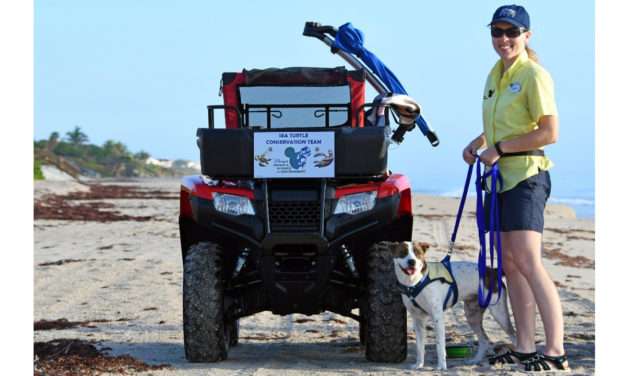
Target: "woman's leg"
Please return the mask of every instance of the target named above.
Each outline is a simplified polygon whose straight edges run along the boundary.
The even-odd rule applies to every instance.
[[[514,258],[514,254],[518,251],[516,242],[512,241],[511,237],[509,236],[510,232],[502,232],[501,234],[503,257],[503,266],[506,278],[508,291],[516,328],[516,342],[514,350],[523,353],[530,353],[536,351],[535,341],[536,319],[536,304],[534,295],[526,279],[519,269]]]
[[[563,342],[564,330],[562,308],[558,293],[554,283],[542,263],[541,257],[542,241],[542,234],[534,231],[523,230],[519,231],[512,231],[505,233],[506,244],[513,246],[511,254],[518,270],[527,282],[532,292],[543,322],[546,339],[545,354],[554,356],[564,354]],[[531,309],[522,309],[523,315],[528,315]]]

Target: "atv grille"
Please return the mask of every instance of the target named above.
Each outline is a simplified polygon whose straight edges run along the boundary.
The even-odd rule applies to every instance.
[[[319,231],[320,221],[320,205],[319,201],[270,201],[269,206],[270,222],[272,231],[284,232],[299,231]]]

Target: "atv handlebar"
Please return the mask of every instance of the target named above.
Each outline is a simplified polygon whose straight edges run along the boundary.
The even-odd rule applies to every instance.
[[[416,123],[406,124],[401,123],[397,121],[398,126],[391,136],[391,140],[399,144],[404,140],[404,136],[406,132],[411,131],[416,127]],[[439,145],[439,139],[436,133],[431,130],[429,130],[425,135],[432,146],[435,147]]]
[[[304,36],[314,37],[319,39],[323,39],[327,33],[334,37],[336,36],[337,30],[332,26],[324,26],[317,22],[306,22],[305,27],[303,33]]]
[[[391,138],[393,141],[400,144],[403,140],[404,138],[404,134],[407,132],[408,128],[404,125],[399,125],[392,135]]]
[[[436,133],[434,131],[430,130],[429,130],[426,135],[426,136],[433,147],[434,147],[438,146],[440,142],[438,137]]]

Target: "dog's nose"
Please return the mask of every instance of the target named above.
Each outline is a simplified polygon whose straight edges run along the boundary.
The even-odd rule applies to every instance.
[[[416,263],[417,262],[413,259],[411,259],[407,261],[408,265],[408,266],[413,267],[415,267]]]

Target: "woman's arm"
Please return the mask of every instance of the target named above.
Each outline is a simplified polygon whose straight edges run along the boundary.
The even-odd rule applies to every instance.
[[[559,124],[557,116],[551,115],[547,115],[541,117],[538,123],[538,128],[528,133],[509,140],[500,142],[500,147],[503,153],[510,153],[534,150],[547,145],[557,142],[559,133]],[[498,153],[494,147],[488,147],[480,156],[481,161],[488,165],[494,164],[499,158]]]
[[[501,142],[500,145],[501,150],[505,153],[509,153],[533,150],[557,142],[559,133],[559,126],[557,116],[549,115],[541,117],[538,123],[538,128],[531,132],[513,139]]]
[[[469,164],[473,164],[475,160],[475,155],[477,150],[485,146],[487,142],[484,133],[482,133],[474,139],[464,148],[463,153],[463,159]]]

